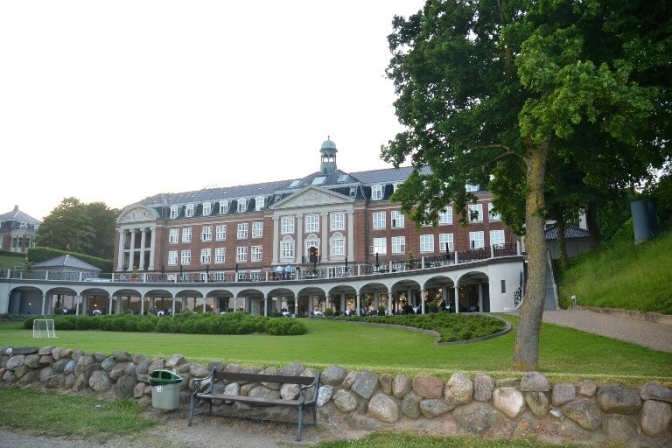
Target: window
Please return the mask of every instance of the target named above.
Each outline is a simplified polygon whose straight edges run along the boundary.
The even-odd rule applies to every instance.
[[[402,254],[406,252],[405,247],[405,236],[396,236],[398,237],[393,237],[391,238],[392,250],[392,254]]]
[[[306,215],[305,220],[305,231],[308,232],[318,232],[319,230],[319,215]]]
[[[281,233],[284,234],[293,234],[294,232],[294,227],[295,217],[285,216],[281,218]]]
[[[252,238],[259,238],[263,237],[263,222],[253,222],[252,225]]]
[[[262,196],[258,196],[255,200],[255,210],[258,211],[262,210],[264,206],[265,200],[266,199]]]
[[[208,202],[204,202],[202,205],[202,214],[203,216],[207,216],[211,214],[212,210],[212,203]]]
[[[290,184],[290,188],[294,188],[298,186],[301,182],[301,180],[295,180]]]
[[[385,254],[387,253],[387,247],[386,249],[387,243],[387,239],[385,238],[374,238],[373,240],[372,253]]]
[[[182,243],[191,243],[192,239],[192,228],[190,227],[186,227],[182,229]]]
[[[239,223],[237,226],[237,239],[246,239],[248,236],[248,223]]]
[[[169,266],[173,266],[177,265],[178,252],[177,250],[173,250],[168,252],[168,264]]]
[[[326,176],[319,176],[315,178],[314,178],[312,182],[312,185],[319,185],[323,184],[326,178]]]
[[[372,200],[379,200],[383,199],[383,186],[381,185],[373,185],[372,188]]]
[[[440,225],[452,225],[453,223],[453,212],[452,207],[448,207],[439,212],[438,216]]]
[[[200,258],[201,264],[210,264],[211,262],[211,250],[212,249],[208,248],[206,249],[202,249],[201,252],[201,256]]]
[[[227,200],[223,200],[219,202],[219,213],[222,214],[226,214],[228,211],[229,205],[229,201]]]
[[[355,186],[351,186],[349,192],[349,197],[355,197],[357,193],[357,187]]]
[[[420,235],[420,252],[423,253],[434,252],[434,235],[432,234],[427,234],[425,235]]]
[[[215,263],[217,264],[221,264],[225,263],[226,253],[226,249],[224,248],[216,248],[215,251]]]
[[[331,257],[344,257],[345,253],[345,240],[340,233],[334,235],[331,240],[330,249],[330,253]]]
[[[374,212],[373,215],[373,228],[376,229],[385,229],[386,227],[386,212]]]
[[[320,247],[320,239],[316,238],[313,234],[305,242],[305,253],[308,254],[310,253],[310,249],[311,247],[318,248]]]
[[[399,211],[392,211],[391,214],[392,228],[404,228],[405,226],[405,218],[403,214]]]
[[[439,235],[439,251],[446,252],[446,243],[448,246],[448,251],[453,253],[454,249],[454,238],[452,233],[442,233],[440,234]]]
[[[252,246],[251,249],[251,261],[254,262],[261,262],[263,257],[263,246],[259,245],[260,246]]]
[[[171,228],[169,234],[169,243],[174,244],[178,243],[179,241],[179,229],[177,228]]]
[[[294,240],[290,237],[286,237],[281,241],[280,250],[280,257],[284,259],[293,258],[295,257],[295,244]]]
[[[470,204],[468,205],[469,217],[469,221],[472,222],[483,222],[483,217],[482,204]]]
[[[179,215],[179,206],[176,205],[172,205],[170,209],[170,219],[176,219]]]
[[[504,230],[491,230],[490,233],[490,245],[493,246],[503,246],[505,243],[505,235]]]
[[[245,198],[242,198],[238,199],[237,207],[237,211],[238,213],[242,213],[246,211],[247,209],[247,201]]]
[[[337,181],[339,183],[345,183],[347,180],[349,176],[348,174],[344,174],[340,175]]]
[[[27,227],[27,223],[25,222],[20,222],[19,228],[22,229],[26,229]]]
[[[479,231],[477,232],[469,232],[469,236],[470,248],[473,249],[485,248],[484,241],[484,233],[483,231]]]
[[[499,213],[493,210],[495,209],[495,208],[493,203],[488,203],[488,208],[489,220],[492,221],[500,221],[501,217]]]
[[[208,241],[212,241],[212,226],[204,226],[203,225],[202,230],[201,240],[204,242]]]
[[[393,185],[393,192],[396,192],[399,187],[402,183],[403,182],[395,182]]]
[[[475,192],[479,191],[479,185],[477,184],[473,185],[469,184],[466,184],[465,189],[468,192]]]
[[[191,261],[191,250],[182,250],[181,253],[181,264],[184,265],[189,265]]]
[[[217,225],[216,228],[216,240],[219,241],[226,240],[227,229],[227,225]]]
[[[248,248],[245,246],[239,247],[241,246],[237,247],[236,256],[236,261],[239,262],[246,262],[247,260]]]
[[[340,212],[334,212],[330,214],[331,222],[331,231],[341,231],[345,230],[345,228],[344,213]]]
[[[194,216],[194,211],[195,209],[194,204],[187,204],[185,210],[185,215],[186,217],[190,217]]]

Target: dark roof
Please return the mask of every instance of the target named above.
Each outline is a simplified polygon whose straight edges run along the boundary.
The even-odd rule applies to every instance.
[[[32,224],[41,224],[41,221],[38,220],[19,210],[17,205],[14,210],[0,215],[0,221],[9,221],[24,222]]]
[[[588,238],[590,233],[586,230],[574,225],[568,225],[565,229],[565,239],[569,239]],[[558,235],[558,229],[555,225],[545,230],[545,236],[546,240],[556,240]]]
[[[38,268],[59,267],[63,266],[81,270],[100,271],[100,269],[77,258],[68,254],[66,255],[60,256],[43,262],[37,263],[33,265],[33,269]]]

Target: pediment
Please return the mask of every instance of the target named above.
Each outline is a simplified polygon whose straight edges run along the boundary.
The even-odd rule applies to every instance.
[[[307,207],[331,205],[350,204],[354,202],[354,199],[342,195],[325,189],[309,186],[293,195],[282,200],[270,207],[275,210],[284,209],[307,208]]]
[[[121,215],[118,219],[118,223],[129,223],[148,222],[152,222],[156,220],[156,216],[152,210],[146,207],[139,205],[133,205],[124,210]]]

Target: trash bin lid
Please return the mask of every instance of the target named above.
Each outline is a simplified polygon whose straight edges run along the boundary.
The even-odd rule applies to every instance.
[[[166,370],[155,370],[150,376],[150,385],[167,384],[174,384],[178,383],[182,381],[182,377],[173,372]]]

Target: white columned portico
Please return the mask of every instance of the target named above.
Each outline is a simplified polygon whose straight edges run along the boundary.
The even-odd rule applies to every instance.
[[[155,270],[154,265],[155,256],[156,242],[156,228],[157,227],[153,226],[150,229],[151,234],[150,241],[150,254],[148,270],[151,271]]]
[[[140,230],[141,234],[140,253],[140,258],[139,262],[138,269],[142,271],[145,270],[145,260],[144,253],[145,255],[146,235],[147,229],[145,228],[141,228]]]
[[[329,234],[328,223],[328,212],[321,212],[321,224],[320,231],[321,249],[320,247],[321,261],[324,262],[329,262],[328,251],[328,238]]]
[[[126,238],[126,229],[119,229],[119,233],[120,237],[119,236],[118,254],[117,267],[117,271],[122,271],[124,262],[124,249]]]
[[[460,312],[459,293],[459,281],[455,283],[454,293],[455,307],[455,313],[459,313]]]
[[[296,228],[297,232],[296,251],[296,262],[303,265],[303,250],[304,246],[303,235],[303,216],[304,215],[300,214],[296,216]]]
[[[348,211],[347,214],[347,258],[345,258],[349,261],[354,261],[354,211]]]
[[[135,237],[135,229],[130,229],[131,236],[130,240],[129,255],[129,262],[127,267],[127,271],[132,271],[134,266],[135,261],[134,259]]]

